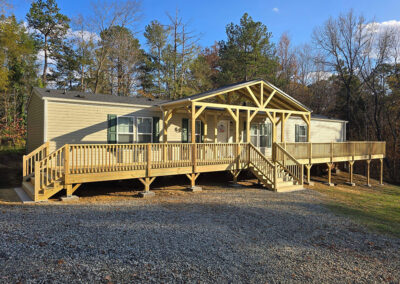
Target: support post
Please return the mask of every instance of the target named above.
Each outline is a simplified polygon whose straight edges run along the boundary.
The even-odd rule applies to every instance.
[[[315,185],[313,184],[315,183],[311,182],[310,171],[311,170],[312,164],[307,164],[305,165],[307,172],[307,178],[305,183],[311,186]]]
[[[241,171],[237,169],[238,170],[232,170],[230,171],[233,177],[233,181],[231,182],[231,186],[236,187],[240,186],[237,182],[238,177]]]
[[[380,184],[378,185],[383,185],[383,160],[381,157],[380,162]]]
[[[285,125],[286,119],[285,113],[282,113],[281,116],[281,140],[282,144],[285,140],[284,141],[285,136],[284,138],[285,135],[284,133],[285,129]]]
[[[371,187],[370,180],[370,166],[371,160],[367,159],[369,160],[366,160],[367,166],[367,182],[366,186],[369,187]]]
[[[355,183],[353,181],[353,177],[354,161],[350,161],[348,162],[349,168],[349,182],[346,182],[347,185],[351,186],[355,186]]]
[[[218,131],[217,125],[218,123],[217,116],[215,113],[214,118],[214,143],[217,143]]]
[[[250,141],[250,110],[247,110],[246,128],[246,142],[249,143]]]
[[[145,178],[140,178],[139,180],[144,186],[144,191],[139,193],[140,197],[144,197],[143,198],[147,197],[151,197],[155,195],[156,194],[152,191],[150,191],[150,186],[153,181],[154,181],[155,177],[149,178],[151,177],[147,177]]]
[[[196,187],[195,182],[198,177],[200,173],[194,174],[196,173],[192,173],[190,174],[186,174],[187,177],[190,181],[191,185],[188,189],[188,190],[193,192],[202,191],[202,188],[199,186],[197,186]]]
[[[328,167],[328,182],[325,184],[329,186],[334,186],[334,185],[331,181],[331,177],[332,163],[326,163]]]

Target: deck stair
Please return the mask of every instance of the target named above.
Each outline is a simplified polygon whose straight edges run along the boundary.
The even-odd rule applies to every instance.
[[[303,183],[302,170],[303,166],[299,164],[295,164],[295,167],[291,167],[291,170],[287,167],[283,165],[283,162],[274,162],[270,160],[266,157],[255,147],[251,144],[249,144],[249,169],[255,176],[266,188],[279,192],[284,192],[298,190],[303,189]],[[291,171],[294,169],[296,171]],[[297,173],[297,176],[294,174]]]

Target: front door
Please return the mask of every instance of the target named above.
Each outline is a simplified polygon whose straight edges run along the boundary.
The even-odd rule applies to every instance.
[[[220,143],[228,143],[229,133],[229,121],[227,120],[222,120],[217,123],[217,142]]]

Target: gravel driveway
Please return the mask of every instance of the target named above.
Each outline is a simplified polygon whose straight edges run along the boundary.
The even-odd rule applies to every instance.
[[[398,283],[400,279],[400,240],[370,233],[344,218],[335,216],[323,206],[319,194],[309,190],[292,193],[280,194],[253,188],[207,190],[197,193],[168,194],[158,191],[156,197],[150,200],[127,197],[122,201],[95,203],[54,203],[26,206],[0,206],[0,279],[1,283],[58,282],[75,283],[82,282],[118,283],[127,282],[227,283],[326,282],[379,282]]]

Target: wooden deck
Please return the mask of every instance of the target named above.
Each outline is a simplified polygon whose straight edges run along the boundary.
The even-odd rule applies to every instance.
[[[382,159],[385,155],[385,142],[344,142],[342,143],[274,143],[272,157],[266,157],[250,143],[170,143],[136,144],[67,144],[52,153],[48,154],[48,144],[43,145],[28,155],[24,156],[23,163],[23,189],[36,201],[45,200],[65,188],[67,195],[71,195],[82,183],[102,181],[139,178],[145,187],[145,191],[150,190],[150,185],[156,177],[184,174],[188,177],[192,186],[200,173],[220,171],[231,171],[235,182],[240,170],[249,169],[267,188],[277,191],[283,191],[288,188],[299,187],[303,186],[304,165],[311,165],[317,163],[326,163],[361,160]]]

